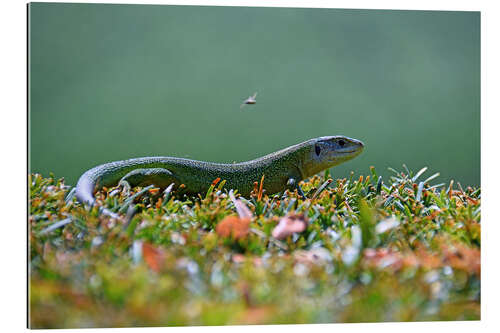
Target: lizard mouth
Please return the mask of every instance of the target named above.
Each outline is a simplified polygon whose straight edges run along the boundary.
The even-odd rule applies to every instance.
[[[356,152],[358,150],[346,150],[344,151],[340,151],[339,153],[343,154],[347,154]]]
[[[362,149],[351,149],[349,150],[344,150],[336,152],[340,155],[344,155],[355,154],[361,153]]]
[[[363,149],[350,149],[348,150],[337,151],[336,153],[336,156],[333,156],[328,159],[329,162],[335,162],[340,158],[348,157],[353,158],[361,153]]]

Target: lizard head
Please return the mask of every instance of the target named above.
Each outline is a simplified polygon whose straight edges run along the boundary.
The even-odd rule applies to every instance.
[[[354,158],[360,154],[364,149],[364,145],[361,141],[343,136],[326,136],[309,140],[305,152],[305,158],[303,162],[302,171],[305,177],[311,176],[321,171],[332,167]]]

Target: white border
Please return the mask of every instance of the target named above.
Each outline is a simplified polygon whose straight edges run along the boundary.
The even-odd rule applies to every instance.
[[[495,190],[500,188],[498,173],[500,172],[498,127],[500,109],[497,97],[499,93],[499,46],[500,35],[498,6],[495,1],[480,0],[384,1],[380,0],[364,1],[359,0],[339,1],[298,0],[292,1],[241,1],[236,0],[216,1],[112,1],[55,1],[50,2],[72,2],[201,5],[215,5],[279,7],[340,8],[428,10],[454,10],[481,11],[482,55],[482,99],[482,136],[481,170],[482,182],[482,225],[482,320],[478,322],[391,323],[375,324],[296,325],[260,326],[244,326],[168,328],[169,331],[216,331],[231,332],[235,330],[246,332],[257,330],[280,330],[284,331],[313,330],[328,331],[333,329],[345,332],[401,332],[441,331],[445,330],[462,331],[478,330],[485,331],[497,330],[499,315],[499,250],[500,222],[499,215],[495,210],[499,197]],[[26,320],[26,114],[26,4],[21,1],[3,1],[0,8],[1,40],[1,104],[2,118],[0,130],[2,150],[1,175],[2,230],[1,245],[1,301],[2,327],[8,331],[25,330]],[[71,330],[70,332],[93,332],[98,330]],[[165,330],[165,328],[151,328],[147,330]],[[139,332],[139,328],[126,330]],[[111,332],[120,330],[111,328]]]

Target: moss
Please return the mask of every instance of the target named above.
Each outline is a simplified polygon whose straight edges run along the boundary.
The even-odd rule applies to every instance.
[[[138,212],[129,220],[125,217],[114,219],[98,214],[97,207],[89,211],[73,200],[64,201],[70,189],[63,181],[35,174],[29,175],[30,195],[29,235],[30,245],[30,322],[32,328],[54,328],[248,324],[309,323],[384,321],[453,320],[480,320],[480,270],[481,188],[461,188],[459,183],[432,185],[429,180],[420,182],[423,172],[397,172],[385,183],[372,169],[370,175],[330,181],[327,176],[315,176],[300,184],[308,198],[304,200],[289,192],[270,197],[261,191],[243,201],[253,216],[250,223],[238,224],[238,238],[231,232],[223,233],[220,223],[236,213],[233,202],[224,190],[215,189],[197,198],[178,198],[174,192],[164,196],[156,191],[145,191],[132,203]],[[291,214],[302,215],[309,221],[306,230],[277,242],[270,236],[281,217]],[[109,188],[97,194],[97,205],[116,211],[125,208],[126,196]],[[54,228],[55,223],[71,217],[71,222]],[[134,188],[129,196],[140,192],[142,188]]]

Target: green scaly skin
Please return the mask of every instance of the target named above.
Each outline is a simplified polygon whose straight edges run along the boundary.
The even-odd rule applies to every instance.
[[[137,158],[103,164],[90,169],[81,176],[76,186],[76,197],[80,202],[92,205],[95,201],[93,193],[104,186],[108,187],[120,184],[134,186],[144,186],[152,184],[159,187],[164,188],[174,183],[174,190],[178,190],[180,194],[194,195],[198,193],[205,193],[215,179],[219,178],[226,181],[225,189],[237,189],[241,195],[248,196],[254,187],[254,182],[259,182],[265,174],[264,186],[266,193],[270,194],[279,192],[289,189],[296,189],[301,193],[298,183],[303,180],[324,170],[349,160],[360,154],[364,147],[361,141],[342,136],[330,136],[311,139],[251,161],[229,164],[213,163],[173,157],[149,157]],[[183,183],[184,187],[178,188]]]

